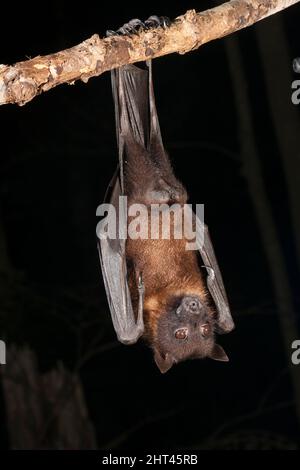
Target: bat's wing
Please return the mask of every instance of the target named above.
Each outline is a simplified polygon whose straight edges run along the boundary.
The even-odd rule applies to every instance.
[[[98,247],[101,267],[113,325],[119,341],[125,344],[134,344],[142,334],[144,330],[143,315],[143,304],[144,290],[142,278],[140,278],[138,283],[139,299],[137,317],[136,319],[132,306],[130,293],[127,280],[127,271],[125,249],[125,238],[120,238],[119,234],[126,233],[126,205],[119,200],[119,196],[121,195],[119,179],[117,177],[112,194],[111,203],[114,210],[109,211],[107,216],[101,221],[98,233],[99,240]],[[108,229],[109,225],[115,228],[118,235],[114,239]],[[115,210],[119,215],[115,226]]]
[[[165,156],[165,152],[162,140],[161,134],[157,112],[156,108],[152,76],[152,62],[150,59],[147,64],[149,70],[148,75],[149,73],[149,101],[150,123],[150,129],[149,146],[151,150],[160,154],[161,156]]]
[[[114,104],[115,108],[116,130],[119,153],[119,157],[121,186],[122,193],[124,193],[123,178],[123,162],[126,157],[126,152],[132,143],[140,145],[142,149],[147,149],[149,145],[151,125],[150,110],[149,80],[150,76],[147,69],[143,69],[134,65],[127,65],[111,71],[111,76]],[[129,146],[125,146],[128,142]]]
[[[116,126],[119,155],[120,171],[122,192],[124,192],[123,181],[123,162],[126,157],[126,151],[132,142],[141,147],[141,150],[145,150],[153,154],[165,155],[156,107],[153,87],[152,74],[152,62],[150,60],[146,62],[145,68],[138,67],[134,65],[127,65],[111,71],[113,95],[115,107]],[[125,143],[129,143],[128,147]]]
[[[222,277],[216,258],[207,226],[196,216],[196,233],[201,235],[199,237],[200,242],[198,246],[200,254],[207,272],[207,285],[218,312],[217,327],[217,332],[222,334],[225,333],[229,333],[234,327],[234,323],[231,315],[228,301]]]
[[[150,114],[149,83],[149,72],[132,65],[128,65],[115,70],[111,73],[116,122],[117,138],[119,154],[119,170],[115,175],[110,185],[113,189],[110,202],[114,208],[101,222],[98,233],[99,241],[98,246],[102,272],[113,324],[119,340],[125,344],[135,343],[144,332],[143,313],[144,288],[141,274],[138,281],[138,293],[139,297],[137,319],[133,311],[130,293],[128,285],[125,247],[127,227],[127,208],[124,201],[120,200],[120,196],[124,195],[123,168],[123,163],[130,145],[125,144],[134,142],[145,149],[149,146],[151,125]],[[111,216],[113,219],[115,211],[117,215],[116,237],[112,238],[107,229]]]

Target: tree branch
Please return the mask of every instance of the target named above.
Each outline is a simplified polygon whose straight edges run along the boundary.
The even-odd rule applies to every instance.
[[[58,85],[64,83],[72,84],[79,79],[85,82],[91,77],[100,75],[104,72],[126,64],[142,61],[177,52],[181,54],[191,51],[212,40],[222,37],[251,25],[260,20],[278,12],[300,1],[300,0],[232,0],[215,8],[199,13],[194,10],[190,10],[178,18],[166,29],[160,27],[140,32],[136,35],[116,36],[100,39],[97,34],[77,45],[66,50],[44,56],[38,56],[32,59],[18,63],[12,66],[0,65],[0,104],[16,103],[22,106],[37,95]]]

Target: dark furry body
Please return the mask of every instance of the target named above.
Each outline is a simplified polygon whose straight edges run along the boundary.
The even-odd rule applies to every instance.
[[[127,238],[125,253],[123,244],[116,242],[117,253],[121,253],[122,260],[126,255],[127,277],[122,279],[123,263],[110,269],[108,277],[109,297],[115,301],[112,311],[114,326],[123,343],[131,344],[142,334],[154,350],[154,357],[161,372],[166,372],[174,363],[190,357],[211,357],[225,361],[227,357],[222,348],[215,346],[214,335],[216,314],[210,303],[206,283],[206,278],[202,277],[198,263],[198,251],[186,250],[186,244],[192,240],[178,239],[174,236],[178,223],[182,224],[184,207],[187,201],[187,194],[185,189],[175,176],[169,159],[162,142],[155,103],[152,80],[151,61],[146,64],[146,68],[129,65],[112,72],[112,80],[119,151],[120,173],[120,184],[115,186],[116,194],[126,195],[129,209],[135,204],[143,204],[144,208],[138,219],[141,227],[148,229],[148,238]],[[171,237],[165,239],[161,232],[163,215],[159,210],[153,217],[152,204],[170,206],[174,212],[169,221]],[[137,20],[133,20],[118,30],[117,34],[128,34],[137,27],[153,27],[153,21],[166,27],[165,18],[150,17],[144,25]],[[213,254],[209,244],[208,249],[200,247],[202,260],[204,251],[210,268],[209,253]],[[116,283],[111,278],[112,274],[117,280],[121,274],[120,288],[123,295],[119,294]],[[137,222],[136,217],[128,216],[128,229]],[[158,238],[149,236],[152,227],[160,231]],[[113,259],[115,263],[119,263],[117,254]],[[170,215],[170,211],[164,211],[164,215]],[[135,315],[135,325],[132,319]],[[128,305],[129,293],[131,298]]]
[[[210,305],[208,292],[199,268],[197,251],[186,251],[186,239],[177,240],[172,237],[168,240],[160,238],[156,240],[150,238],[133,240],[128,238],[126,248],[126,253],[129,272],[129,285],[134,306],[136,310],[138,298],[136,289],[138,276],[142,273],[143,281],[145,285],[144,313],[145,331],[144,338],[148,341],[158,356],[164,359],[168,353],[175,362],[191,357],[203,357],[208,356],[212,353],[214,346],[214,331],[215,313]],[[127,153],[128,157],[124,163],[124,182],[129,204],[142,203],[148,207],[149,211],[142,223],[150,226],[150,205],[162,203],[170,205],[178,203],[178,211],[183,211],[183,206],[187,201],[187,193],[182,184],[176,179],[169,159],[166,153],[157,152],[150,154],[134,142]],[[201,312],[194,315],[186,315],[179,318],[174,313],[181,301],[188,296],[194,296],[200,299],[201,305]],[[184,341],[179,341],[174,338],[174,331],[180,327],[189,325],[190,334],[188,339]],[[209,323],[211,327],[211,335],[204,340],[200,333],[200,326],[204,323]],[[154,223],[161,225],[161,219],[159,215]],[[175,219],[171,218],[171,235]]]

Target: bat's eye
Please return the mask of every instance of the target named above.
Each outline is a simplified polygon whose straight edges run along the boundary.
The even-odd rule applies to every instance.
[[[181,340],[186,339],[188,331],[187,328],[183,328],[176,330],[175,334],[175,338]]]
[[[204,336],[208,336],[211,332],[211,326],[208,324],[203,324],[202,326],[201,324],[200,330],[202,335]]]

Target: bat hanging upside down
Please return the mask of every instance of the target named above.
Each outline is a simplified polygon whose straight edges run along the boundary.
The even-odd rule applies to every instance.
[[[139,224],[151,232],[151,226],[161,229],[162,212],[158,211],[150,222],[150,210],[153,204],[161,204],[174,207],[174,214],[169,219],[171,237],[165,240],[159,230],[159,237],[153,238],[109,237],[107,233],[108,215],[100,224],[98,245],[103,276],[113,323],[119,340],[125,344],[135,343],[141,335],[149,343],[154,352],[154,359],[161,372],[166,372],[176,363],[189,358],[210,358],[222,361],[229,361],[222,347],[215,342],[216,333],[229,333],[234,327],[221,276],[206,226],[194,214],[193,227],[204,229],[204,241],[198,248],[202,261],[199,265],[198,251],[186,249],[187,238],[178,239],[173,235],[177,217],[182,213],[187,200],[186,190],[174,175],[169,158],[163,146],[153,92],[151,62],[144,68],[128,65],[112,71],[112,84],[115,107],[117,135],[119,151],[119,166],[113,181],[110,202],[120,215],[124,212],[124,218],[119,215],[118,224],[119,232],[124,233],[133,219],[121,203],[119,196],[127,196],[127,207],[142,203],[147,209],[139,218]],[[112,34],[131,34],[139,27],[166,26],[166,18],[151,17],[143,24],[138,20],[133,20]],[[201,263],[206,268],[206,276],[201,271]]]

